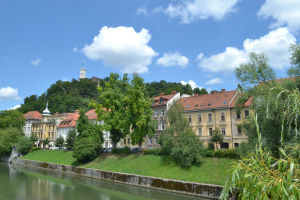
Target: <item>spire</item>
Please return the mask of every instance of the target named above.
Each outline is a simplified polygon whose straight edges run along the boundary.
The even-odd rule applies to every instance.
[[[50,115],[50,111],[48,109],[48,101],[47,99],[46,108],[43,112],[42,114],[45,115]]]

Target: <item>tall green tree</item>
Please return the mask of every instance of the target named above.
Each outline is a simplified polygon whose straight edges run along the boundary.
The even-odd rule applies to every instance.
[[[131,86],[127,93],[125,101],[127,105],[127,109],[125,115],[125,119],[126,129],[132,133],[130,133],[132,144],[138,144],[140,149],[141,149],[144,139],[146,135],[152,136],[155,131],[155,123],[152,118],[152,111],[151,107],[152,103],[150,99],[146,95],[146,90],[144,81],[141,77],[136,74],[134,74],[131,82]]]
[[[288,75],[293,76],[300,76],[300,44],[294,44],[293,46],[292,44],[290,51],[291,49],[291,55],[292,53],[290,60],[292,66],[288,69]]]
[[[64,142],[65,142],[63,137],[61,136],[57,138],[55,142],[55,146],[61,148],[64,146]]]
[[[241,83],[244,86],[251,87],[261,82],[268,83],[268,81],[274,80],[275,78],[275,73],[268,63],[268,59],[265,54],[263,54],[249,53],[249,59],[248,63],[245,64],[241,64],[240,67],[235,69],[235,74],[237,78]]]
[[[14,127],[20,129],[22,129],[25,122],[24,114],[16,110],[7,110],[5,111],[0,111],[0,130],[2,127],[2,129],[10,127]]]
[[[76,129],[72,129],[74,130],[70,130],[67,135],[66,142],[66,146],[68,150],[73,150],[76,137]]]
[[[79,110],[79,115],[80,115],[76,123],[76,129],[80,137],[82,135],[87,128],[89,124],[88,123],[88,119],[86,115],[85,116],[85,111],[82,109]]]
[[[100,86],[98,89],[100,94],[98,100],[101,103],[92,102],[91,105],[96,108],[96,111],[98,115],[98,120],[100,121],[104,120],[103,129],[110,131],[110,137],[112,141],[113,148],[116,148],[117,143],[130,132],[130,128],[126,127],[125,118],[126,113],[128,106],[125,101],[126,96],[130,86],[129,81],[127,74],[124,74],[122,79],[118,74],[111,73],[109,79],[106,83],[104,88]]]

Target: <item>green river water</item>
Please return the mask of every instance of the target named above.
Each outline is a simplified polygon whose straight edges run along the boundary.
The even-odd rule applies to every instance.
[[[138,187],[131,186],[110,182],[103,181],[74,175],[70,175],[36,168],[30,168],[18,165],[10,165],[0,162],[0,200],[77,200],[144,200],[150,200],[154,199],[161,200],[183,200],[200,199],[198,198],[181,195]]]

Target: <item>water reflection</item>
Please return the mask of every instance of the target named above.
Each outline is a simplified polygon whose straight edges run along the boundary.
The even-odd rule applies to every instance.
[[[159,200],[162,199],[183,200],[200,199],[193,197],[185,196],[149,189],[102,181],[95,179],[87,178],[74,175],[69,175],[61,173],[48,171],[43,169],[31,168],[18,165],[7,165],[0,162],[0,199],[11,200],[69,200],[76,200],[87,199],[92,200],[96,199],[103,200],[119,200],[128,199],[133,200],[155,199]]]

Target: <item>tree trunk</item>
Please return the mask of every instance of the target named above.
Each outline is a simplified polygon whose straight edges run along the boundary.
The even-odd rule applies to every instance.
[[[142,150],[142,142],[139,142],[139,150]]]

